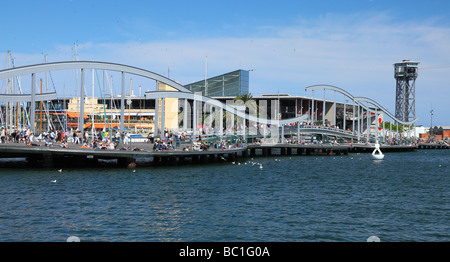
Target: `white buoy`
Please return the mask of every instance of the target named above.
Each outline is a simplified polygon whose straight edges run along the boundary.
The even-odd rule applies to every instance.
[[[370,236],[367,240],[367,242],[380,242],[380,238],[379,238],[376,236]]]
[[[375,160],[382,160],[384,158],[384,154],[381,152],[379,143],[377,142],[379,141],[376,141],[375,148],[371,155],[372,159]]]
[[[67,238],[67,242],[80,242],[80,238],[76,236],[71,236]]]

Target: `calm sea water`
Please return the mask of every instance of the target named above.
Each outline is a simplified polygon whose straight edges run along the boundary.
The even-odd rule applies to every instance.
[[[45,242],[50,241],[65,242],[69,236],[77,236],[83,241],[157,241],[272,241],[305,242],[328,241],[365,242],[368,237],[375,235],[383,242],[406,241],[450,241],[450,150],[420,150],[416,152],[398,153],[386,153],[384,161],[373,161],[368,154],[350,154],[346,156],[277,156],[240,159],[235,164],[229,163],[167,167],[138,167],[134,169],[124,169],[103,167],[96,169],[64,169],[61,173],[54,169],[27,169],[18,167],[10,168],[5,163],[0,169],[0,241],[30,241]]]

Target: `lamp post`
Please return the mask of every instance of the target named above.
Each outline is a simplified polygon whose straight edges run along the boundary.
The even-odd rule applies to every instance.
[[[430,124],[430,138],[432,135],[432,121],[433,111],[435,110],[431,109],[430,114],[431,123]]]

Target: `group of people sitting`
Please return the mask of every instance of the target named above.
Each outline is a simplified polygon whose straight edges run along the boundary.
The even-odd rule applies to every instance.
[[[154,142],[153,151],[160,151],[173,149],[175,150],[176,148],[174,144],[173,145],[172,140],[169,140],[167,144],[165,141],[158,140]]]
[[[95,139],[88,143],[85,142],[81,148],[99,149],[104,150],[109,149],[107,150],[112,150],[116,149],[117,143],[107,140],[99,140]],[[67,146],[67,143],[65,143],[65,146]],[[61,145],[62,147],[64,146],[62,145]]]
[[[183,147],[183,151],[207,151],[209,148],[209,146],[207,142],[199,140],[200,141],[194,141],[193,144],[192,149],[188,144],[184,149]]]

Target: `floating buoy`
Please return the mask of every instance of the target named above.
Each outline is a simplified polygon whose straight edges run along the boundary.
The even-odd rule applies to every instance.
[[[376,236],[370,236],[367,240],[367,242],[380,242],[380,238],[379,238]]]
[[[76,236],[71,236],[67,238],[67,242],[80,242],[80,238]]]
[[[375,148],[371,155],[372,159],[375,160],[382,160],[384,158],[384,154],[381,152],[379,143],[377,142],[379,141],[376,141]]]

